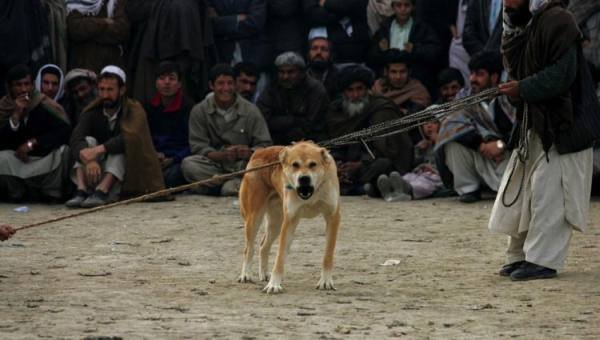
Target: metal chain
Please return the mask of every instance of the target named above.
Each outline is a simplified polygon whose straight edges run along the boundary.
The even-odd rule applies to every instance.
[[[318,144],[325,147],[333,147],[361,143],[361,140],[368,141],[387,137],[404,132],[427,122],[440,119],[456,111],[469,107],[482,101],[494,98],[498,95],[498,88],[493,88],[454,101],[438,105],[435,105],[421,111],[399,118],[376,124],[364,129],[325,141]]]

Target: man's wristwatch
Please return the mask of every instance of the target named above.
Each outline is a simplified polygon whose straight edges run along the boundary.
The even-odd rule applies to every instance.
[[[501,141],[500,139],[496,141],[496,144],[497,148],[503,151],[504,150],[506,145],[505,144],[502,140]]]

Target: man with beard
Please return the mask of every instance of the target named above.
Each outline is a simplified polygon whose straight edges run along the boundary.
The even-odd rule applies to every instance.
[[[381,139],[377,139],[366,147],[361,144],[357,144],[333,149],[332,154],[337,162],[340,181],[340,187],[342,195],[353,195],[365,193],[374,197],[378,196],[376,182],[379,175],[393,171],[397,171],[403,174],[411,170],[413,159],[413,146],[407,133],[403,133]],[[342,92],[341,97],[331,103],[327,118],[327,123],[330,137],[332,138],[354,132],[367,127],[400,117],[397,109],[393,102],[387,98],[369,94],[368,90],[373,82],[372,72],[361,66],[348,66],[340,72],[339,85]]]
[[[44,94],[34,90],[32,73],[26,65],[18,65],[9,70],[7,80],[7,87],[9,94],[0,100],[0,193],[3,199],[20,200],[27,198],[34,198],[52,201],[59,200],[63,195],[63,180],[67,171],[68,151],[67,144],[71,130],[69,122],[61,106]]]
[[[95,73],[89,70],[83,69],[73,69],[67,73],[64,80],[66,87],[66,98],[64,102],[64,107],[73,125],[77,125],[80,116],[84,108],[92,102],[96,97],[96,81],[97,77]]]
[[[117,199],[119,195],[137,195],[164,189],[162,173],[150,135],[145,113],[141,105],[125,96],[126,86],[126,77],[124,71],[118,67],[111,65],[103,68],[98,81],[99,98],[85,109],[78,124],[72,134],[70,143],[73,157],[76,161],[71,177],[77,188],[74,197],[65,203],[67,207],[77,207],[90,208],[106,204]]]
[[[257,67],[255,64],[247,62],[240,62],[235,65],[234,69],[236,76],[235,80],[236,82],[237,93],[247,100],[253,103],[255,102],[256,98],[257,85],[259,76],[259,72]]]
[[[459,92],[464,89],[465,82],[463,77],[461,71],[455,68],[449,68],[442,70],[438,76],[438,85],[440,93],[439,101],[438,102],[443,104],[454,100]]]
[[[205,100],[195,106],[190,114],[190,125],[189,138],[192,155],[184,159],[181,166],[185,178],[190,182],[195,182],[205,180],[215,176],[237,171],[244,169],[253,152],[258,148],[271,146],[271,140],[265,120],[256,106],[236,93],[235,76],[234,70],[228,64],[217,64],[210,71],[209,87],[214,91],[208,95]],[[204,195],[234,196],[238,194],[241,181],[239,177],[219,184],[215,183],[197,188],[194,192]]]
[[[293,52],[286,52],[276,57],[275,64],[277,71],[277,79],[270,84],[258,99],[257,104],[267,122],[274,143],[278,145],[286,145],[295,141],[308,140],[319,141],[324,137],[326,123],[325,118],[329,101],[324,86],[316,80],[306,75],[306,65],[301,56]]]
[[[498,97],[491,101],[475,104],[468,108],[454,113],[443,119],[440,129],[436,151],[443,160],[438,166],[441,176],[448,188],[453,188],[460,196],[459,200],[464,203],[472,203],[481,200],[481,187],[484,185],[496,192],[500,184],[500,180],[508,162],[508,155],[506,148],[513,126],[514,116],[513,109],[506,97]],[[501,62],[495,53],[490,51],[485,51],[473,56],[469,64],[471,72],[470,79],[472,93],[478,93],[484,90],[497,86],[502,70]]]
[[[327,32],[325,28],[313,28],[309,34],[309,44],[307,56],[308,63],[307,74],[322,83],[326,90],[330,100],[335,99],[339,93],[337,81],[338,73],[337,68],[333,65],[332,46],[331,42],[327,37]]]
[[[498,273],[515,281],[551,278],[563,267],[574,228],[581,231],[586,230],[593,167],[592,143],[600,137],[600,108],[582,52],[582,36],[572,15],[565,10],[563,0],[504,0],[505,14],[502,53],[510,80],[500,86],[500,92],[516,103],[518,123],[513,139],[518,141],[502,183],[490,217],[489,229],[509,236],[507,263]]]

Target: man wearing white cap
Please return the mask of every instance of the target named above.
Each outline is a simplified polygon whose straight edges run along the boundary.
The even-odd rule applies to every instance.
[[[326,90],[330,100],[334,100],[338,96],[339,92],[337,84],[338,80],[338,72],[333,63],[333,55],[332,44],[328,37],[326,27],[318,27],[310,30],[308,39],[309,43],[307,55],[307,59],[308,63],[307,68],[307,74],[322,83]]]
[[[136,195],[158,190],[164,188],[163,178],[150,135],[145,113],[139,102],[129,99],[125,96],[126,86],[126,76],[123,70],[116,66],[110,65],[103,69],[98,80],[98,99],[88,106],[81,115],[80,120],[71,137],[72,154],[76,162],[71,178],[78,188],[72,199],[66,202],[66,206],[89,208],[103,205],[117,199],[121,193]]]

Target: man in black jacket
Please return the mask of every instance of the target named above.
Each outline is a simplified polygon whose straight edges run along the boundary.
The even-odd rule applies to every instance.
[[[292,52],[286,52],[276,58],[275,63],[277,70],[277,77],[258,98],[257,105],[265,118],[274,144],[279,145],[286,145],[295,141],[308,140],[319,141],[324,137],[325,129],[325,118],[329,102],[327,94],[322,84],[316,80],[306,75],[306,66],[302,56]]]
[[[20,200],[27,198],[40,198],[55,201],[61,198],[63,194],[63,180],[66,176],[68,152],[67,142],[71,131],[71,127],[64,111],[60,105],[45,95],[34,90],[32,75],[28,67],[24,65],[18,65],[9,70],[7,77],[7,87],[9,94],[0,100],[0,192],[5,199]]]

